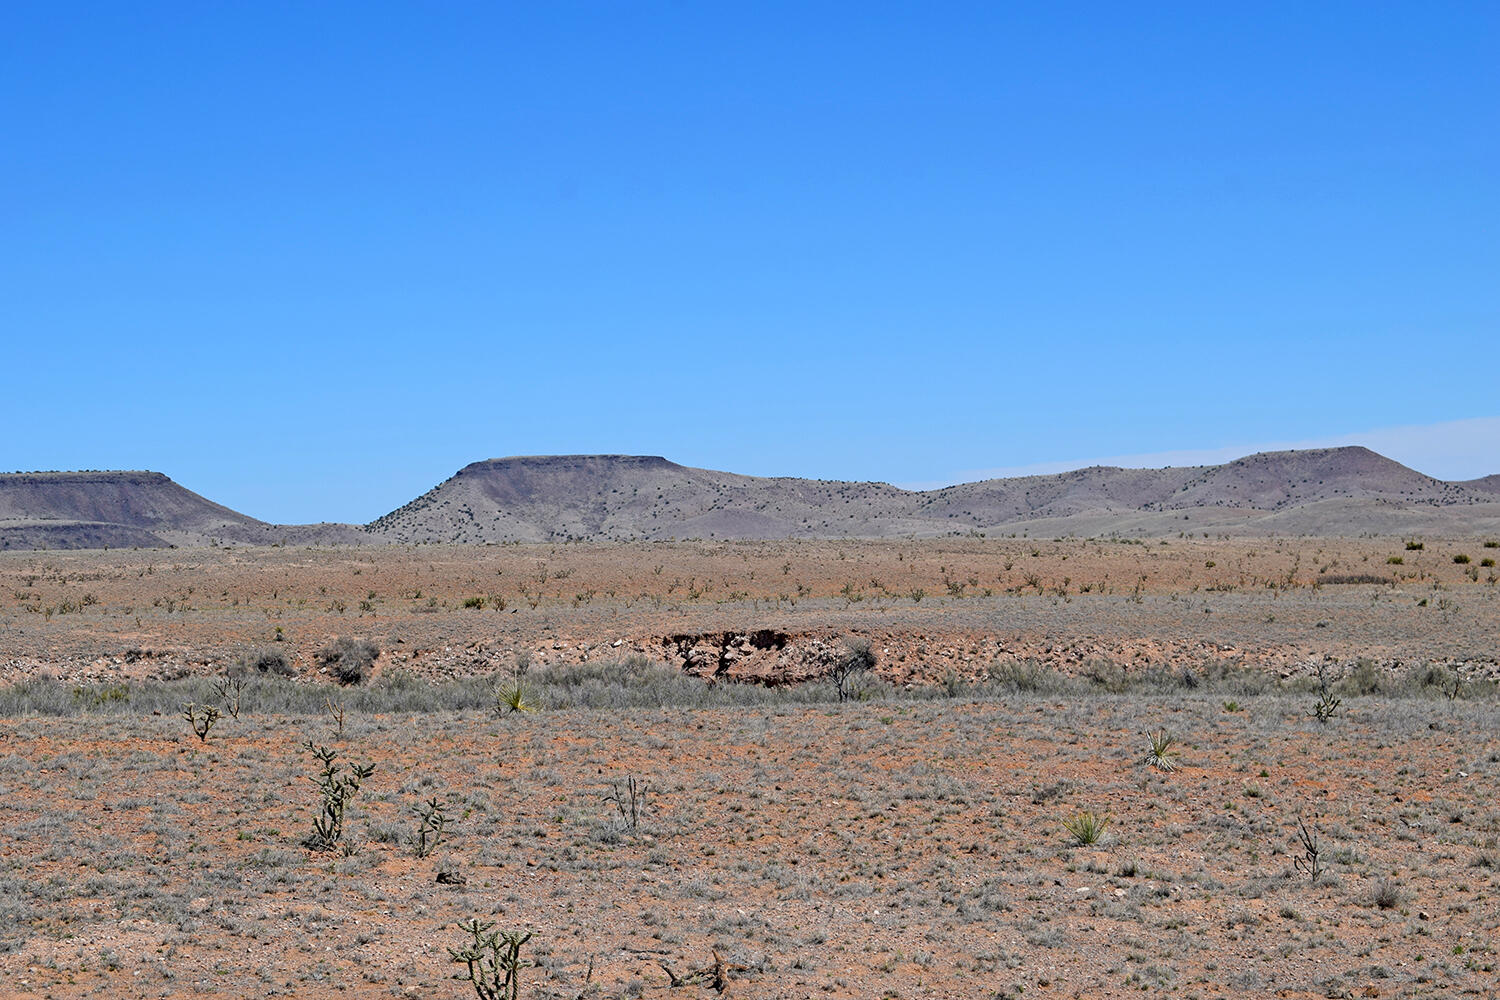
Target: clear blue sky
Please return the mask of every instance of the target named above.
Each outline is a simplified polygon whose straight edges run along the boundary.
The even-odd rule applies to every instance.
[[[269,520],[367,520],[401,504],[474,459],[511,454],[629,452],[746,473],[921,482],[1055,461],[1317,440],[1500,415],[1500,3],[642,4],[37,3],[7,3],[0,33],[0,328],[3,332],[0,469],[151,467],[218,501]],[[1448,476],[1500,471],[1494,449],[1428,472]]]

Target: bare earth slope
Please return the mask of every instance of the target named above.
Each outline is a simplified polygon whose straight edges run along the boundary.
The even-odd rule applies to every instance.
[[[1251,534],[1398,534],[1412,531],[1466,533],[1500,528],[1500,500],[1483,483],[1449,483],[1426,476],[1361,447],[1261,453],[1218,466],[1142,470],[1096,467],[1053,475],[990,480],[923,492],[906,491],[887,484],[753,477],[680,466],[658,457],[612,456],[513,457],[474,463],[423,496],[367,526],[369,534],[396,542],[469,543],[565,540],[747,539],[936,536],[974,531],[1161,536],[1190,529]]]

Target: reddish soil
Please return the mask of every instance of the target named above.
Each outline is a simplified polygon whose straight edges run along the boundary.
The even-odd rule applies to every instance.
[[[680,978],[719,955],[729,964],[732,996],[1121,996],[1145,991],[1190,996],[1495,996],[1497,715],[1493,705],[1364,701],[1326,727],[1309,720],[1302,705],[1265,697],[1231,713],[1215,700],[1100,699],[941,701],[723,711],[554,712],[504,720],[446,714],[352,719],[343,740],[321,718],[227,719],[200,745],[179,719],[24,720],[8,724],[0,747],[5,863],[4,996],[465,996],[445,949],[463,944],[458,924],[475,916],[534,933],[522,997],[713,996],[705,986],[670,988],[664,963]],[[350,806],[351,857],[301,847],[317,807],[308,737],[377,768]],[[449,801],[449,837],[422,860],[404,840],[417,826],[410,809],[434,795]],[[1182,740],[1178,769],[1166,774],[1141,763],[1143,726],[1164,725]],[[602,795],[631,775],[647,787],[640,827],[628,830]],[[1084,809],[1109,816],[1104,841],[1076,847],[1062,823]],[[1325,872],[1316,883],[1299,867],[1298,817],[1316,830]],[[462,887],[437,884],[439,871],[462,876]]]
[[[1302,694],[965,698],[806,705],[787,700],[734,709],[558,710],[506,717],[450,712],[350,716],[340,737],[327,716],[226,716],[201,744],[181,718],[114,706],[101,716],[0,719],[0,996],[472,996],[447,958],[470,917],[531,933],[522,997],[719,996],[705,982],[671,987],[722,958],[728,994],[749,997],[1060,996],[1494,996],[1500,825],[1496,804],[1500,709],[1477,683],[1460,699],[1351,697],[1330,724],[1316,723]],[[1476,681],[1496,674],[1497,586],[1480,541],[1425,539],[1421,551],[1390,541],[1171,539],[1168,544],[968,539],[960,541],[317,550],[237,549],[0,554],[0,663],[5,679],[132,680],[219,672],[248,650],[283,648],[308,683],[324,683],[313,654],[335,635],[367,637],[383,648],[374,671],[436,678],[501,670],[528,653],[535,668],[638,651],[697,672],[783,683],[807,674],[820,646],[868,636],[887,679],[913,685],[988,674],[1027,657],[1072,673],[1229,665],[1292,674],[1323,664],[1392,674],[1437,661]],[[304,848],[318,804],[307,739],[377,768],[350,806],[350,856]],[[414,857],[414,808],[435,795],[448,801],[449,836],[431,858]],[[647,786],[644,819],[629,830],[603,796],[633,775]],[[1174,734],[1182,753],[1170,774],[1142,764],[1146,729]],[[1101,844],[1076,846],[1062,824],[1087,810],[1110,820]],[[1299,818],[1318,836],[1320,879],[1299,868]]]

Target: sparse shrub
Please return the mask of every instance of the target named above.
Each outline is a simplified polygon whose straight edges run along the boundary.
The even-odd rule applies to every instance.
[[[1381,878],[1373,886],[1371,892],[1371,902],[1380,909],[1385,910],[1396,908],[1402,902],[1402,893],[1398,885],[1389,879]]]
[[[1321,723],[1326,724],[1333,718],[1341,703],[1341,699],[1334,695],[1330,687],[1323,664],[1319,662],[1318,669],[1319,696],[1310,714]]]
[[[1342,680],[1341,687],[1345,693],[1361,696],[1385,693],[1390,685],[1390,678],[1384,675],[1375,662],[1366,658],[1359,658],[1353,670]]]
[[[99,708],[117,702],[128,702],[130,698],[130,691],[128,686],[122,682],[95,687],[76,686],[72,690],[72,697],[75,705],[87,708]]]
[[[1345,585],[1368,584],[1387,586],[1393,582],[1389,577],[1372,574],[1364,573],[1362,574],[1322,574],[1317,579],[1317,585]]]
[[[1390,565],[1404,565],[1404,558],[1398,555],[1394,555],[1387,558],[1386,562]]]
[[[466,598],[463,602],[464,609],[471,609],[482,610],[486,604],[486,598],[478,596],[473,596]]]
[[[1141,762],[1163,772],[1172,772],[1175,768],[1175,760],[1179,752],[1174,746],[1174,737],[1163,728],[1146,734],[1148,742],[1148,749]]]
[[[494,922],[484,923],[472,918],[468,923],[458,926],[472,937],[470,943],[462,949],[449,948],[451,962],[465,964],[467,972],[451,977],[457,980],[469,982],[474,988],[477,1000],[515,1000],[519,995],[520,971],[535,965],[530,959],[520,959],[520,948],[532,938],[531,932],[496,932]]]
[[[1017,693],[1051,693],[1066,690],[1073,685],[1073,681],[1049,666],[1042,665],[1033,660],[1003,662],[994,664],[989,668],[990,684],[1001,690]]]
[[[833,681],[841,702],[846,701],[853,695],[859,679],[870,672],[877,662],[877,658],[868,639],[858,638],[850,638],[845,641],[845,652],[835,664],[829,675]]]
[[[1101,839],[1109,823],[1109,816],[1089,810],[1082,810],[1062,821],[1062,825],[1072,837],[1078,846],[1087,846],[1095,844]]]
[[[1424,543],[1420,541],[1407,541],[1404,548],[1408,551],[1419,551],[1424,549]]]
[[[1490,568],[1496,566],[1496,559],[1489,557],[1485,557],[1480,560],[1480,567]]]
[[[347,685],[358,684],[364,680],[366,673],[379,655],[379,647],[368,640],[339,637],[335,642],[318,650],[316,659],[320,666],[328,670],[339,683]]]
[[[1073,791],[1075,785],[1070,781],[1063,779],[1045,786],[1033,785],[1031,800],[1033,804],[1042,805],[1055,799],[1059,799]]]
[[[1453,563],[1461,565],[1469,564],[1471,560],[1469,555],[1465,554],[1458,554],[1453,557]]]
[[[238,719],[241,707],[241,700],[245,684],[243,677],[237,674],[231,674],[218,679],[214,683],[215,694],[224,702],[226,710],[232,718]]]
[[[604,802],[614,804],[618,824],[622,829],[633,833],[637,831],[646,805],[647,787],[633,776],[628,776],[624,782],[612,782],[610,790],[603,795]]]
[[[288,656],[280,649],[268,648],[241,657],[232,672],[248,672],[253,670],[259,673],[285,677],[293,676],[296,672],[292,665]],[[278,628],[278,641],[281,641],[281,634]]]
[[[361,786],[362,782],[370,777],[376,768],[373,764],[349,765],[346,774],[343,766],[335,763],[336,752],[326,747],[315,746],[310,740],[304,746],[322,766],[322,771],[311,780],[318,786],[321,802],[319,815],[314,819],[312,833],[303,844],[314,851],[332,851],[342,846],[346,853],[350,853],[348,846],[344,844],[344,822],[347,806]]]
[[[190,702],[182,705],[184,718],[188,721],[192,730],[201,742],[206,742],[209,731],[221,716],[217,708],[209,706],[201,708]]]
[[[1320,840],[1316,826],[1309,828],[1299,816],[1299,838],[1303,851],[1301,856],[1294,858],[1294,867],[1308,876],[1311,884],[1315,884],[1322,873]]]
[[[339,738],[343,737],[346,710],[345,703],[341,697],[337,702],[331,697],[327,697],[324,706],[335,725],[336,734]]]

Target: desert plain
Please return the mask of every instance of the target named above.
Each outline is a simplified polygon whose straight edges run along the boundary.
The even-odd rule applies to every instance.
[[[1497,548],[1485,537],[1238,538],[1183,535],[1142,541],[969,537],[885,540],[134,549],[0,552],[0,994],[37,997],[292,996],[467,997],[467,921],[522,935],[515,994],[544,997],[1476,996],[1494,996],[1500,855]],[[373,767],[347,798],[338,838],[318,840],[320,751],[339,780]],[[874,662],[838,688],[830,674],[860,649]]]

